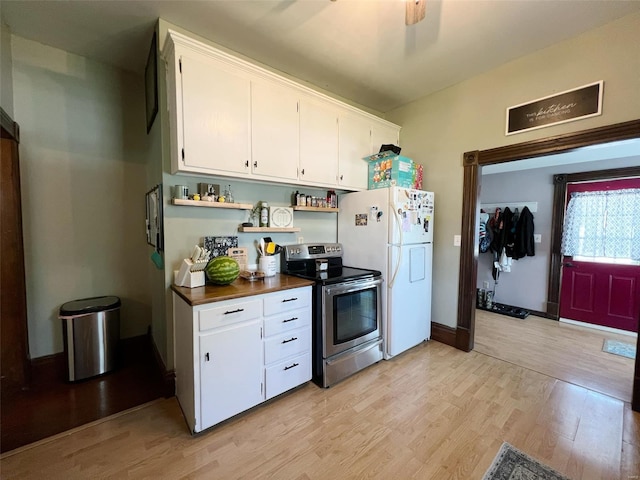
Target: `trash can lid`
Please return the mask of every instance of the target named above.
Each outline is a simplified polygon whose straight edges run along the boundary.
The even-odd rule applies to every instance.
[[[101,296],[95,297],[75,300],[66,303],[61,306],[60,311],[60,316],[67,316],[93,313],[120,307],[121,303],[119,297],[115,296]]]

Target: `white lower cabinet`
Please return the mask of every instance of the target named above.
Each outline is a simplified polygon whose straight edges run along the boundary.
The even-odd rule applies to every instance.
[[[266,399],[272,398],[311,379],[311,352],[306,353],[274,364],[267,367],[265,372],[266,382]]]
[[[276,396],[310,379],[312,375],[311,364],[311,296],[296,290],[290,290],[269,296],[264,303],[264,352],[266,400]]]
[[[256,405],[263,400],[261,357],[262,350],[261,321],[258,319],[207,334],[199,336],[200,383],[200,410],[203,429],[216,424]]]
[[[192,306],[174,293],[176,393],[191,432],[199,432],[310,380],[311,376],[311,286]]]

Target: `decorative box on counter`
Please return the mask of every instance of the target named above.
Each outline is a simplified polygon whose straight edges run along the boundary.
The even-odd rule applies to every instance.
[[[398,155],[391,151],[385,151],[362,158],[368,162],[368,190],[382,188],[393,186],[421,189],[422,185],[422,172],[414,162],[410,158]]]

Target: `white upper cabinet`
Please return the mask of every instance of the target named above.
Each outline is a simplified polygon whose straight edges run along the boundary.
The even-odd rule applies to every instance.
[[[358,190],[367,188],[368,165],[362,158],[370,154],[371,150],[371,123],[368,117],[357,115],[347,111],[340,114],[339,122],[339,170],[338,185],[344,189],[354,189]]]
[[[338,109],[333,105],[308,97],[303,97],[300,102],[300,152],[299,177],[302,182],[320,185],[333,186],[337,185],[338,173]]]
[[[249,147],[250,131],[250,79],[226,64],[195,51],[184,51],[177,59],[177,83],[178,91],[176,109],[183,114],[175,116],[176,122],[180,122],[182,128],[177,133],[178,148],[176,154],[179,170],[207,173],[227,173],[245,175],[249,173],[250,151]]]
[[[378,151],[382,143],[398,143],[399,127],[283,77],[176,32],[169,30],[162,53],[167,63],[167,100],[170,120],[171,164],[172,173],[196,173],[301,185],[335,188],[345,190],[367,189],[367,164],[361,158]]]
[[[399,146],[399,129],[397,126],[385,123],[385,124],[378,122],[373,122],[371,129],[371,154],[379,152],[380,148],[383,144],[391,144]]]
[[[298,169],[299,145],[299,125],[298,96],[296,92],[290,88],[267,81],[256,80],[251,82],[251,118],[252,174],[278,181],[297,181]]]

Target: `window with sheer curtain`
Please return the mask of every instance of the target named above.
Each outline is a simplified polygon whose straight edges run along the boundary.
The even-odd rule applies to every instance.
[[[622,189],[609,191],[576,192],[571,195],[565,216],[562,240],[562,252],[564,256],[585,257],[580,259],[596,261],[609,261],[613,263],[640,263],[640,189]]]

